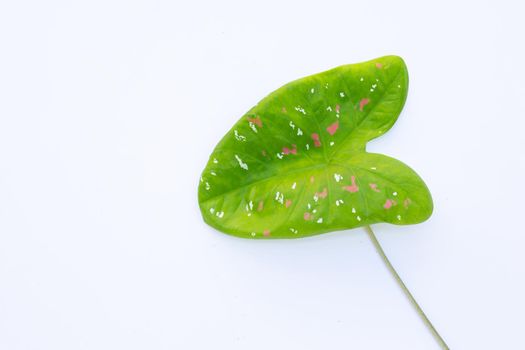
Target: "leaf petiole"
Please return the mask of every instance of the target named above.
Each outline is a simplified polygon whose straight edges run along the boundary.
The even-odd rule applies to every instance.
[[[386,266],[413,306],[416,310],[419,315],[442,349],[449,350],[448,346],[432,324],[406,286],[390,262],[375,235],[370,226],[365,226],[366,231],[376,250],[381,257]]]

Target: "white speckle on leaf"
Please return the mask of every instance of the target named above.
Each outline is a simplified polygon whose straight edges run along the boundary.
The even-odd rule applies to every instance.
[[[401,218],[401,215],[397,215],[397,218],[400,222]]]
[[[250,201],[248,205],[249,205],[249,209],[252,210],[253,210],[253,201]]]
[[[319,218],[316,222],[318,223],[322,223],[323,222],[323,218]]]
[[[213,160],[213,163],[217,164],[218,162],[218,161],[215,157]]]
[[[392,196],[396,196],[399,194],[396,192],[391,193],[394,195]]]
[[[340,94],[340,97],[345,97],[345,96],[344,92],[340,92],[339,96]]]
[[[210,190],[210,184],[207,182],[205,182],[205,188],[206,190]]]
[[[332,146],[336,143],[333,141],[332,141],[330,142],[330,146]]]
[[[234,130],[234,134],[235,138],[239,141],[244,141],[242,142],[246,141],[246,137],[240,134],[239,134],[237,130]]]
[[[369,169],[376,170],[378,169],[376,167],[372,167]]]
[[[215,171],[211,171],[210,174],[213,176],[217,176],[216,172]]]
[[[291,122],[290,120],[289,125],[292,129],[295,129],[295,125],[292,120]]]
[[[301,129],[299,127],[297,131],[297,136],[299,136],[303,135],[303,133]]]
[[[316,193],[313,197],[314,202],[317,202],[319,198],[318,197]]]
[[[211,214],[214,214],[215,210],[215,208],[211,207],[209,210]]]
[[[361,82],[364,81],[364,77],[361,77],[360,80]]]
[[[258,133],[257,129],[254,123],[250,121],[249,124],[249,126],[254,133]]]
[[[306,115],[307,114],[305,110],[301,106],[297,106],[296,105],[295,110],[303,114],[304,115]]]
[[[361,221],[361,217],[359,216],[356,217],[358,221]]]
[[[310,147],[309,144],[306,144],[306,148],[308,151]]]
[[[216,212],[216,216],[219,218],[222,218],[224,216],[224,212],[222,211],[218,212]]]
[[[254,237],[256,236],[256,233],[255,232],[251,232],[251,236]]]
[[[279,159],[283,159],[283,154],[281,153],[277,153],[276,155]]]
[[[293,191],[294,189],[295,191],[296,186],[296,182],[294,182],[291,187]]]
[[[328,111],[332,111],[332,110],[331,106],[329,106],[325,109]]]
[[[340,182],[343,178],[342,175],[338,174],[339,173],[334,173],[334,178],[336,182]]]
[[[309,203],[307,203],[307,208],[310,209],[311,209],[311,204]]]
[[[317,213],[317,210],[315,208],[312,212],[313,214]]]
[[[353,207],[351,211],[353,212],[351,213],[356,213],[356,209]]]
[[[289,229],[292,233],[297,234],[298,232],[298,230],[291,227]]]
[[[276,192],[275,200],[281,204],[284,204],[284,194],[279,192],[280,191]]]
[[[310,92],[313,94],[315,91],[315,89],[313,88],[311,88]]]
[[[240,167],[245,170],[248,170],[248,165],[242,161],[242,159],[237,155],[235,155],[235,157],[238,162]]]
[[[375,89],[377,86],[377,84],[372,84],[372,88]]]
[[[401,85],[396,86],[399,88],[401,88]]]

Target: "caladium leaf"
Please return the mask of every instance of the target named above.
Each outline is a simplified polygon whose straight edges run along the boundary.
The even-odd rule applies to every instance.
[[[402,110],[407,95],[408,75],[403,59],[396,56],[387,56],[362,63],[342,66],[294,81],[271,93],[243,116],[216,146],[202,175],[199,187],[199,202],[204,220],[216,229],[236,236],[248,238],[297,238],[337,230],[347,229],[382,222],[397,224],[412,224],[424,221],[431,215],[433,206],[429,191],[419,176],[405,164],[387,156],[366,152],[366,143],[389,130]]]

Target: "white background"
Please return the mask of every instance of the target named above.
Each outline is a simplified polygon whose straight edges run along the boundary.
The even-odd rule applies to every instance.
[[[416,226],[375,225],[378,237],[398,271],[452,349],[524,349],[525,237],[522,220],[525,215],[524,164],[525,89],[524,8],[520,1],[433,1],[341,1],[291,2],[269,0],[256,2],[212,1],[106,1],[48,2],[4,1],[0,6],[0,349],[421,349],[439,348],[381,262],[362,228],[299,240],[283,241],[255,241],[238,239],[219,233],[202,223],[196,199],[199,176],[215,144],[242,114],[268,93],[291,80],[343,64],[363,61],[387,54],[398,54],[406,60],[411,77],[407,106],[391,131],[369,145],[369,150],[393,156],[409,164],[425,179],[434,197],[435,210],[431,220]]]

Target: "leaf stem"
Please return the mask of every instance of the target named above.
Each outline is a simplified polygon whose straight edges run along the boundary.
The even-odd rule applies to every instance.
[[[391,273],[398,284],[404,292],[407,297],[419,315],[442,349],[449,350],[448,346],[429,320],[408,289],[392,265],[387,257],[375,235],[370,226],[365,226],[365,229],[376,250]]]

